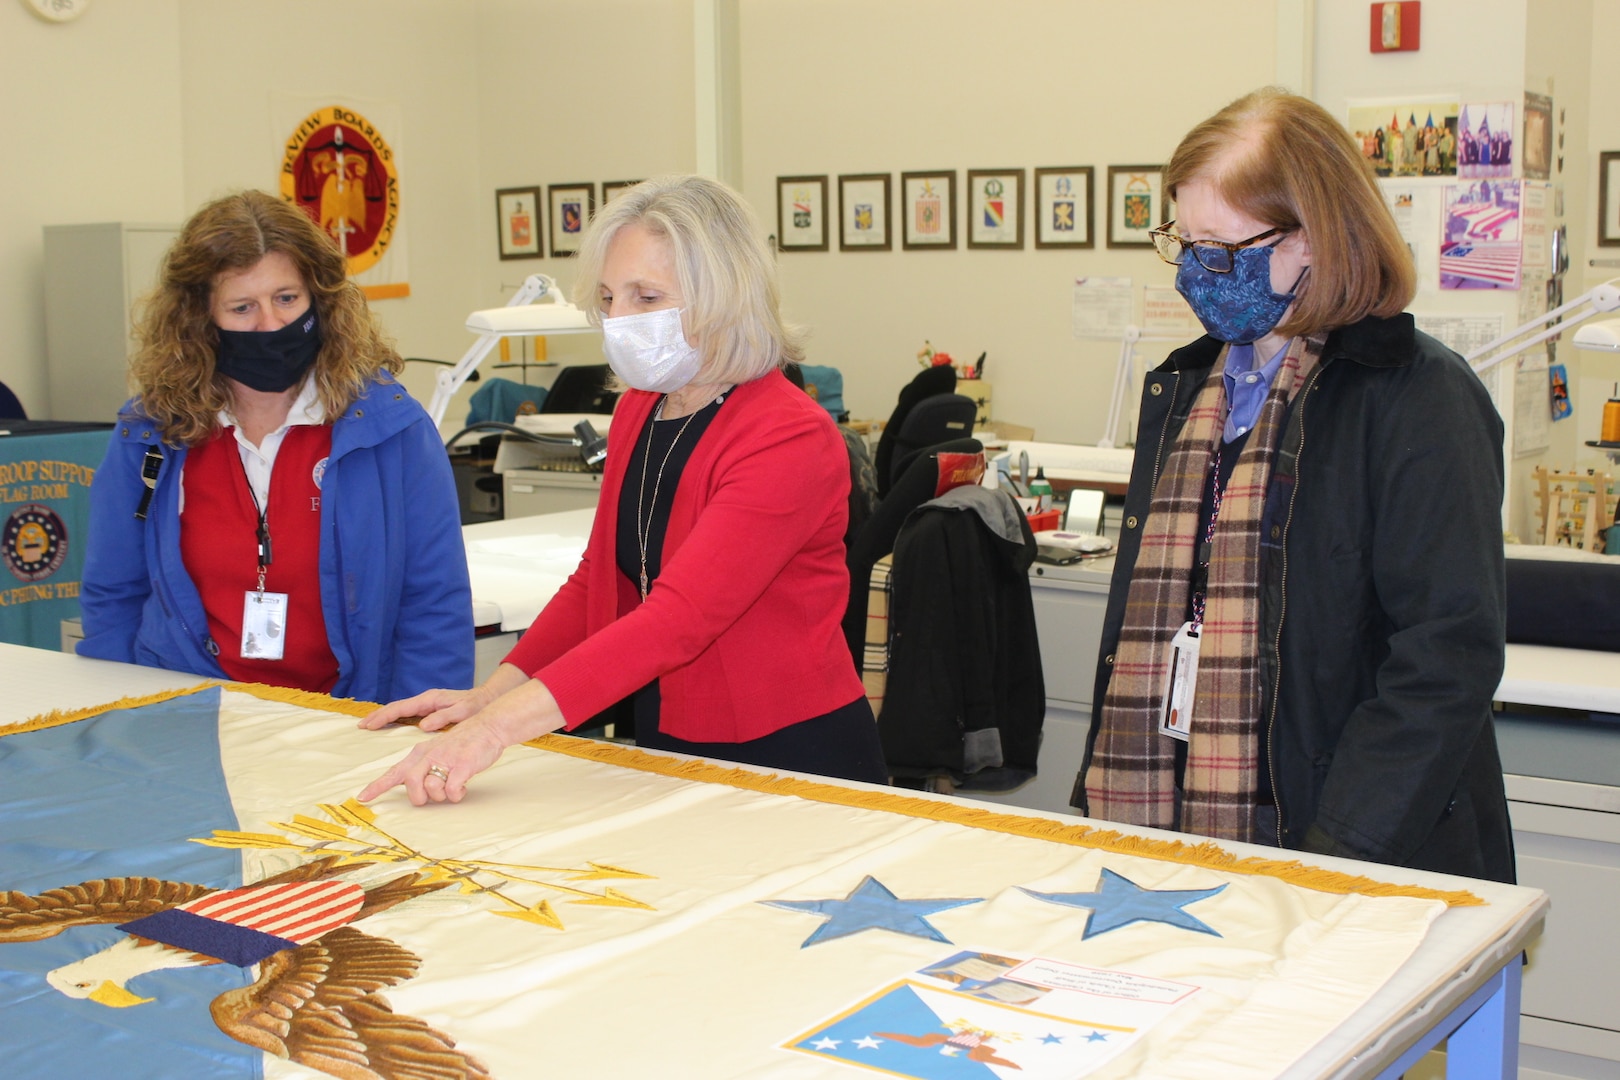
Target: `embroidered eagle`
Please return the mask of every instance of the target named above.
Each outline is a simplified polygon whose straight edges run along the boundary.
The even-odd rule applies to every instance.
[[[450,884],[424,881],[423,874],[402,875],[369,888],[336,878],[341,857],[330,855],[250,885],[229,890],[144,877],[105,878],[32,895],[0,891],[0,943],[43,940],[74,926],[115,923],[129,935],[108,948],[47,973],[47,981],[63,995],[123,1008],[150,1001],[126,989],[129,981],[147,972],[225,962],[259,967],[255,983],[222,994],[213,1001],[210,1014],[221,1031],[242,1043],[345,1080],[391,1080],[398,1077],[484,1078],[490,1075],[483,1064],[455,1047],[454,1040],[417,1018],[395,1013],[379,991],[414,977],[421,959],[393,941],[359,931],[352,923]]]

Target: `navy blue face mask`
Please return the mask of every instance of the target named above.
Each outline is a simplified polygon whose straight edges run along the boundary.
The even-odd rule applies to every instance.
[[[1177,269],[1176,288],[1187,301],[1208,333],[1218,340],[1234,343],[1251,343],[1269,334],[1280,322],[1295,297],[1304,269],[1288,293],[1278,294],[1272,290],[1270,264],[1275,245],[1244,248],[1234,253],[1233,270],[1224,274],[1205,269],[1189,251]]]
[[[313,304],[306,313],[285,326],[273,331],[232,331],[219,328],[216,352],[216,365],[219,372],[260,392],[281,393],[298,384],[318,357],[322,338]]]

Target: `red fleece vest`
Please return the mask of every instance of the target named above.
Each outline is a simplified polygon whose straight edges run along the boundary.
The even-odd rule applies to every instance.
[[[181,552],[186,569],[198,587],[221,666],[232,679],[323,692],[330,691],[338,678],[338,665],[329,645],[321,606],[319,563],[321,482],[331,445],[331,427],[300,425],[289,428],[275,459],[271,477],[267,522],[272,543],[272,562],[266,572],[265,591],[289,594],[284,658],[278,661],[241,658],[244,593],[257,588],[257,512],[232,430],[227,427],[189,451],[184,466],[184,507],[181,517]]]

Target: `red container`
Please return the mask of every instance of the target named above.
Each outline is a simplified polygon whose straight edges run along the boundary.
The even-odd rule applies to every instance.
[[[1030,527],[1033,532],[1055,530],[1059,528],[1061,515],[1059,510],[1055,509],[1047,510],[1027,515]]]

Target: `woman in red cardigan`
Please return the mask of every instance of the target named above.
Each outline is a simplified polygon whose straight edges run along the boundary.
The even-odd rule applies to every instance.
[[[843,543],[849,485],[847,451],[828,414],[781,374],[802,356],[797,334],[780,320],[774,261],[746,204],[730,188],[698,176],[651,179],[616,197],[595,216],[583,239],[575,297],[601,323],[607,360],[628,389],[618,404],[593,531],[580,565],[489,680],[472,691],[433,690],[380,708],[361,722],[368,729],[419,715],[423,730],[439,732],[362,791],[362,801],[402,784],[413,803],[461,800],[469,780],[511,745],[578,724],[628,697],[639,745],[764,766],[877,782],[886,779],[876,727],[839,627],[849,590]]]

